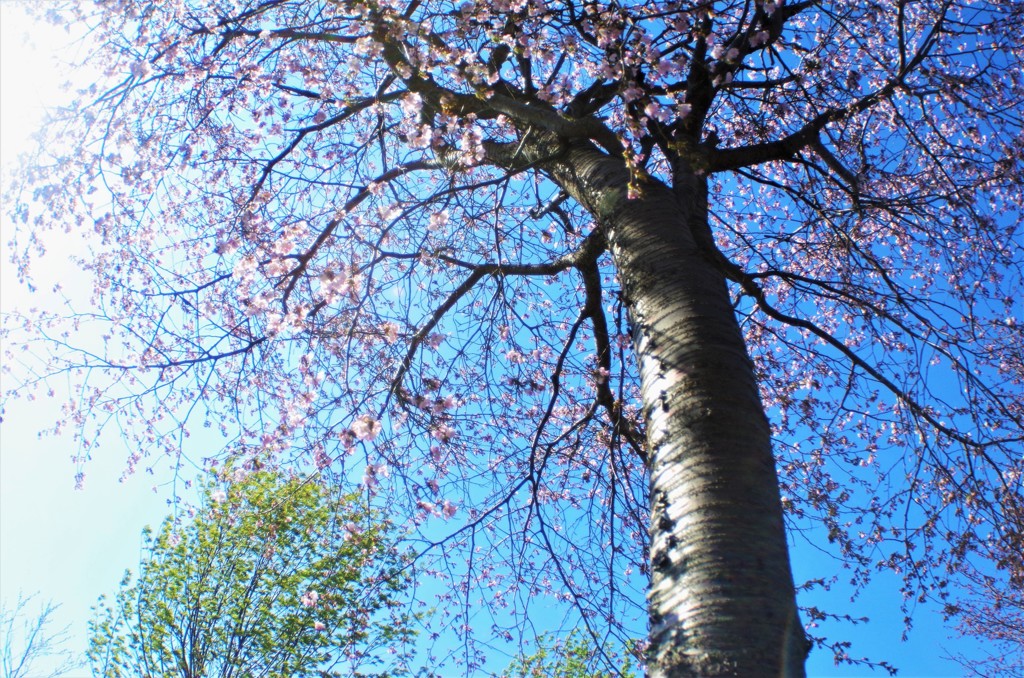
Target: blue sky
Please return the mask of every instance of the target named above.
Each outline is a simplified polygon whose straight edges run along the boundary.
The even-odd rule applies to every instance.
[[[101,593],[113,593],[124,569],[134,567],[139,558],[141,529],[147,524],[157,525],[168,510],[166,501],[173,491],[162,479],[141,474],[119,483],[127,451],[111,443],[88,466],[85,490],[74,491],[73,443],[68,436],[39,439],[36,434],[58,416],[58,403],[50,401],[9,403],[0,430],[0,597],[10,604],[21,590],[61,604],[58,625],[71,624],[75,652],[84,652],[89,608]],[[901,669],[901,676],[962,676],[959,665],[942,659],[948,650],[969,653],[977,649],[973,639],[955,639],[932,608],[922,606],[917,609],[908,643],[899,642],[903,627],[898,584],[893,577],[879,575],[873,585],[853,604],[844,586],[815,596],[814,604],[841,614],[871,617],[872,623],[841,629],[834,637],[853,640],[851,655],[889,661]],[[61,81],[66,77],[46,55],[55,47],[70,40],[61,30],[27,23],[16,3],[0,1],[0,86],[0,151],[6,172],[18,152],[27,149],[27,136],[39,123],[42,106],[62,101]],[[842,573],[837,562],[807,545],[797,545],[792,554],[797,581]],[[5,260],[0,276],[0,302],[5,312],[17,306],[51,303],[45,291],[32,295],[19,288]],[[60,251],[71,252],[76,243],[56,243],[39,272],[42,278],[59,276],[67,288],[75,287]],[[810,659],[809,673],[814,676],[885,675],[860,668],[834,667],[830,657],[817,651]],[[3,215],[3,242],[9,241],[10,224]],[[38,49],[32,50],[22,39],[27,32]]]

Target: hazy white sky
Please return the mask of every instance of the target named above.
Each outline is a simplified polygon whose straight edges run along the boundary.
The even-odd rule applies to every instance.
[[[51,26],[36,24],[27,18],[21,6],[26,3],[0,0],[0,121],[0,152],[5,167],[14,160],[15,156],[29,147],[28,136],[38,127],[44,106],[59,99],[62,74],[48,54],[50,46],[67,41],[67,35]]]
[[[112,445],[110,456],[102,456],[89,466],[86,490],[73,490],[75,469],[69,460],[74,448],[70,437],[39,439],[36,432],[55,421],[59,410],[56,401],[9,402],[0,425],[0,598],[9,605],[20,591],[63,605],[58,614],[59,625],[72,624],[73,652],[84,653],[89,610],[100,593],[113,593],[124,569],[138,563],[141,530],[146,523],[157,525],[165,513],[164,494],[155,494],[151,488],[152,480],[141,476],[118,484],[125,456]],[[53,46],[68,43],[69,35],[57,28],[28,21],[19,3],[0,0],[0,155],[5,177],[16,165],[18,155],[31,149],[31,134],[41,124],[44,105],[59,103],[67,97],[60,86],[70,74],[49,56]],[[5,253],[0,262],[0,306],[5,313],[14,308],[48,303],[45,285],[34,295],[18,284],[5,254],[12,232],[5,208],[0,216],[0,231]],[[58,242],[38,271],[40,278],[55,281],[69,275]],[[0,390],[6,389],[12,376],[3,375]],[[89,674],[84,668],[71,676]]]
[[[126,454],[115,444],[104,449],[87,467],[88,477],[84,491],[73,491],[75,467],[69,462],[75,448],[70,437],[38,439],[35,433],[53,422],[58,412],[58,402],[10,402],[0,426],[0,597],[9,602],[22,590],[62,604],[60,622],[72,624],[75,652],[84,652],[89,608],[101,593],[113,593],[124,569],[138,563],[141,528],[147,524],[157,525],[167,511],[168,487],[153,491],[153,479],[143,475],[118,483]],[[52,59],[53,48],[71,41],[67,32],[27,20],[18,2],[0,0],[0,159],[6,172],[15,166],[17,155],[31,148],[30,134],[41,125],[43,106],[61,103],[69,96],[60,86],[72,74]],[[893,661],[901,668],[901,676],[959,675],[956,665],[940,661],[942,645],[952,646],[937,614],[930,611],[915,619],[915,630],[907,644],[898,643],[902,627],[898,589],[890,578],[841,611],[872,616],[873,624],[852,629],[842,635],[856,640],[851,654]],[[44,283],[37,294],[30,294],[18,285],[5,256],[0,261],[0,304],[6,313],[16,307],[54,303]],[[829,573],[836,566],[804,546],[793,554],[798,580]],[[57,242],[39,272],[40,282],[66,280],[69,273],[60,248],[76,245]],[[865,669],[832,668],[830,659],[819,651],[812,655],[810,669],[813,675],[866,675]],[[5,209],[0,219],[5,248],[12,232]],[[829,596],[843,608],[841,589]],[[959,644],[968,651],[968,641]]]

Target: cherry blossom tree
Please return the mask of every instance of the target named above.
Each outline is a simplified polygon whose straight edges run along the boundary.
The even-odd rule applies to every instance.
[[[785,532],[814,539],[841,559],[855,588],[881,567],[902,575],[906,601],[937,599],[952,617],[975,614],[974,581],[1019,610],[1023,572],[1021,483],[1024,411],[1022,94],[1024,6],[1019,0],[667,0],[633,1],[197,0],[147,4],[128,0],[69,10],[60,20],[87,23],[98,48],[87,59],[108,73],[49,125],[40,153],[15,191],[15,263],[28,281],[49,233],[91,232],[101,242],[78,264],[96,279],[90,306],[7,318],[7,333],[46,341],[48,361],[16,396],[70,373],[76,389],[62,424],[79,430],[83,462],[111,423],[130,437],[129,471],[229,457],[250,465],[313,466],[345,487],[355,484],[414,527],[419,573],[434,580],[449,628],[462,642],[442,660],[478,669],[495,644],[578,627],[601,649],[644,636],[650,676],[801,674],[810,645],[843,646],[804,632],[828,611],[798,609]],[[185,436],[206,426],[224,435],[220,453],[189,451]],[[537,611],[557,604],[562,615],[540,630]]]

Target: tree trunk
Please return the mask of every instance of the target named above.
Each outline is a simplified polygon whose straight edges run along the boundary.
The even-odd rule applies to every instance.
[[[653,677],[712,676],[803,676],[808,645],[797,611],[769,427],[759,396],[756,381],[722,273],[698,242],[709,235],[705,178],[681,168],[677,173],[674,191],[657,182],[647,184],[640,199],[626,200],[627,175],[622,162],[588,146],[571,147],[551,174],[592,213],[606,233],[633,327],[633,340],[640,367],[650,462],[651,502],[651,562],[649,675]]]

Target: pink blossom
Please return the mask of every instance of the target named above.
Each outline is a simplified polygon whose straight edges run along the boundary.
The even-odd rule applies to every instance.
[[[389,322],[381,324],[381,329],[385,343],[391,344],[397,341],[399,328],[395,323]]]
[[[657,101],[652,101],[644,108],[644,113],[649,117],[662,122],[667,122],[669,117],[668,112],[663,109]]]
[[[326,630],[326,626],[323,622],[319,621],[315,621],[314,624],[314,629],[317,631],[321,631],[321,632]]]
[[[482,145],[483,135],[482,131],[476,126],[472,126],[462,132],[458,145],[459,150],[462,151],[460,158],[461,162],[467,166],[473,166],[478,164],[486,157],[486,153]]]
[[[217,244],[214,250],[216,254],[223,256],[228,256],[234,253],[239,248],[239,240],[232,238]]]
[[[631,102],[640,98],[643,94],[643,90],[634,84],[631,84],[623,90],[621,97],[627,102]]]
[[[271,253],[278,257],[283,257],[291,253],[295,248],[295,242],[289,238],[285,237],[275,242],[271,248]]]
[[[371,490],[375,490],[379,485],[379,477],[387,477],[389,474],[389,468],[384,462],[379,464],[368,464],[365,469],[363,482],[366,487]]]
[[[608,47],[614,45],[619,39],[621,35],[621,30],[615,26],[602,26],[598,32],[598,46],[602,48]]]
[[[142,79],[149,75],[152,71],[152,66],[148,61],[142,60],[131,65],[130,70],[131,75],[138,79]]]
[[[350,428],[353,435],[360,440],[369,442],[374,440],[378,436],[382,429],[380,422],[370,415],[363,415],[354,421]]]
[[[666,77],[679,70],[676,62],[668,59],[663,59],[658,61],[656,68],[657,73],[662,77]]]
[[[248,255],[238,260],[235,265],[232,274],[234,279],[241,281],[251,280],[254,275],[257,268],[257,261],[255,257]]]
[[[423,100],[420,94],[414,92],[405,95],[401,102],[401,109],[405,117],[412,119],[418,119],[423,107]]]
[[[749,40],[749,43],[752,48],[756,48],[767,43],[770,37],[769,32],[762,30],[753,35]]]
[[[312,590],[307,590],[301,597],[301,604],[305,607],[315,607],[319,599],[319,595],[316,591]]]
[[[434,138],[433,129],[428,125],[425,124],[411,127],[406,134],[406,137],[410,147],[419,149],[428,148],[433,144]]]
[[[431,433],[432,437],[442,442],[449,442],[457,436],[457,431],[451,427],[445,424],[439,424]]]
[[[318,446],[314,453],[314,461],[318,470],[322,470],[330,466],[332,461],[329,455],[327,455],[322,446]]]
[[[326,302],[330,303],[350,289],[348,276],[344,270],[328,270],[320,274],[319,278],[320,284],[320,293]]]
[[[444,210],[433,214],[430,217],[428,225],[428,230],[433,231],[441,230],[449,221],[449,214],[447,210]]]

